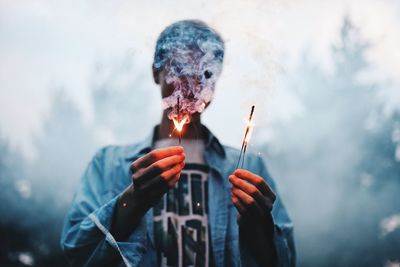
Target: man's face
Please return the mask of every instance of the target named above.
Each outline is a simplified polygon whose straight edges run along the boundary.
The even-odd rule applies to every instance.
[[[166,72],[167,71],[163,70],[159,72],[158,73],[158,80],[159,80],[158,84],[160,85],[162,98],[168,97],[169,96],[177,89],[175,85],[172,83],[168,83],[166,77]],[[199,86],[201,82],[201,80],[196,77],[181,77],[180,80],[182,84],[186,84],[186,86]],[[183,94],[184,98],[190,99],[191,101],[194,97],[194,94],[189,90]]]
[[[155,82],[160,85],[161,92],[161,96],[163,99],[172,95],[175,90],[177,89],[175,85],[172,83],[168,83],[166,77],[166,72],[163,68],[161,71],[157,71],[153,70],[153,74]],[[201,81],[195,77],[183,77],[182,76],[181,81],[189,83],[195,83],[196,85],[200,84]],[[194,96],[195,95],[191,94],[189,90],[188,90],[186,94],[183,94],[184,97],[189,100],[193,100]],[[208,107],[211,102],[210,100],[209,102],[205,103],[205,105],[204,109]],[[199,115],[201,113],[195,112]]]
[[[161,89],[163,109],[167,111],[168,118],[176,122],[184,121],[184,123],[190,123],[192,117],[201,113],[207,107],[213,98],[215,85],[217,79],[221,71],[222,63],[219,58],[216,57],[212,48],[207,46],[203,50],[199,49],[180,49],[172,50],[170,57],[164,63],[160,72],[154,66],[153,70],[156,83],[160,85]]]

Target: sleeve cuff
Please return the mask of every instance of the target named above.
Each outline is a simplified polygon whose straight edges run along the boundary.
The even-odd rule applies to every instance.
[[[142,219],[140,224],[138,226],[132,233],[126,241],[122,242],[116,241],[110,232],[111,225],[112,221],[112,215],[117,202],[120,195],[117,195],[105,205],[91,213],[88,217],[97,227],[105,236],[105,241],[113,248],[118,251],[125,265],[129,267],[138,266],[139,263],[143,255],[146,251],[146,245],[147,241],[146,236],[147,232],[146,227],[146,220]]]
[[[275,225],[274,230],[274,242],[277,254],[277,266],[282,267],[288,267],[292,266],[292,259],[291,250],[288,243],[288,238],[286,238],[292,234],[292,227],[288,227],[284,225]]]

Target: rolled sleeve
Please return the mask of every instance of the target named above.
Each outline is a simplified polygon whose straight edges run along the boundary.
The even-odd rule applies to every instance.
[[[146,231],[145,219],[142,219],[140,225],[136,228],[125,242],[117,242],[110,232],[114,210],[118,201],[119,195],[112,197],[111,199],[104,194],[104,174],[103,169],[104,151],[100,150],[96,155],[87,168],[82,178],[81,184],[74,198],[73,203],[64,223],[61,239],[61,246],[72,266],[102,266],[117,265],[121,261],[127,266],[138,266],[142,255],[145,251]]]
[[[293,225],[278,225],[275,223],[274,241],[277,253],[278,259],[278,266],[285,266],[295,267],[295,251],[293,233]]]

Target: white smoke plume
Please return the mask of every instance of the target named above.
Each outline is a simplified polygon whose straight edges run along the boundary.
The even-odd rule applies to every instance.
[[[177,119],[180,113],[186,119],[185,123],[189,123],[191,115],[197,112],[201,113],[209,102],[211,101],[213,96],[216,82],[222,70],[222,65],[224,49],[224,44],[221,38],[217,33],[202,22],[189,20],[177,22],[166,28],[161,34],[157,42],[154,63],[154,67],[158,70],[163,69],[166,73],[165,78],[167,84],[171,85],[174,89],[173,93],[169,96],[163,99],[163,109],[170,109],[167,116],[172,120]]]

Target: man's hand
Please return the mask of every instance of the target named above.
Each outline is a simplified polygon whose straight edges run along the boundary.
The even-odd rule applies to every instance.
[[[118,199],[118,204],[114,212],[113,223],[111,228],[111,232],[117,241],[125,240],[137,226],[146,212],[152,207],[157,204],[165,193],[179,180],[182,169],[184,166],[184,161],[185,157],[183,148],[178,146],[156,149],[136,160],[131,164],[132,178],[132,184],[125,189]]]
[[[240,225],[244,223],[257,224],[268,219],[270,211],[272,210],[273,204],[276,198],[275,194],[262,177],[243,169],[238,169],[228,178],[232,185],[231,192],[231,199],[239,213],[238,222]]]
[[[240,235],[250,249],[260,266],[274,266],[276,262],[276,252],[273,240],[274,224],[272,217],[271,212],[276,196],[273,191],[263,178],[249,171],[241,169],[237,169],[233,174],[229,176],[229,180],[232,185],[231,192],[231,199],[238,211],[238,220]]]
[[[133,162],[131,165],[133,188],[133,194],[137,200],[139,200],[145,206],[149,208],[157,204],[163,195],[179,180],[182,168],[184,167],[184,162],[185,156],[183,148],[178,146],[156,149]]]

